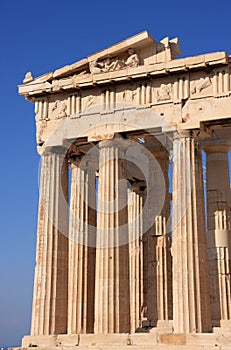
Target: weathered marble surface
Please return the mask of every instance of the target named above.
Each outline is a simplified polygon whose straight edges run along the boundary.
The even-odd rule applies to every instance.
[[[146,31],[79,61],[37,78],[28,72],[18,92],[35,105],[36,134],[38,151],[42,158],[36,263],[31,335],[23,338],[22,348],[36,346],[46,349],[59,348],[100,349],[169,349],[231,349],[231,197],[228,164],[228,153],[231,148],[231,59],[224,51],[186,58],[175,58],[181,54],[178,39],[165,38],[158,43]],[[207,203],[204,202],[202,150],[206,153],[207,171],[206,175]],[[68,166],[72,175],[68,182]],[[68,183],[71,187],[68,200]]]

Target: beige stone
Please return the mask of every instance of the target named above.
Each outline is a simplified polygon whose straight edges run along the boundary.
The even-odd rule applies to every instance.
[[[68,295],[67,284],[68,262],[68,250],[67,229],[68,225],[67,186],[67,163],[62,148],[58,148],[48,152],[42,156],[42,160],[40,184],[40,198],[39,205],[38,228],[35,275],[31,331],[31,335],[48,335],[53,334],[66,333],[67,311],[67,299]]]
[[[177,59],[180,54],[179,40],[166,38],[158,42],[145,31],[79,61],[36,78],[28,71],[18,92],[35,105],[37,149],[42,158],[36,256],[31,334],[23,338],[22,347],[26,349],[32,346],[49,350],[60,349],[117,349],[194,350],[231,349],[231,287],[230,283],[231,263],[231,199],[228,157],[231,141],[231,84],[230,71],[231,59],[224,51]],[[202,160],[202,148],[206,154],[206,175],[207,203],[204,203],[204,192]],[[170,194],[170,183],[173,188]]]
[[[179,136],[174,140],[173,151],[174,158],[173,167],[173,241],[172,245],[173,263],[173,326],[175,331],[188,333],[195,332],[207,332],[211,331],[211,320],[209,299],[207,254],[206,247],[205,225],[204,214],[204,205],[202,175],[202,161],[198,143],[190,134],[185,133]]]
[[[128,334],[110,334],[104,335],[106,334],[83,334],[81,335],[80,336],[80,340],[79,345],[92,345],[119,346],[128,345]]]
[[[95,252],[96,216],[95,203],[96,197],[91,195],[95,190],[95,169],[91,159],[87,159],[85,163],[81,165],[72,163],[72,179],[71,202],[70,213],[69,236],[69,255],[68,308],[68,328],[67,332],[70,334],[89,333],[93,332],[94,326],[94,296],[95,288],[94,284],[95,270]]]
[[[225,328],[225,322],[231,319],[231,300],[230,296],[231,284],[231,259],[230,255],[231,243],[230,210],[231,206],[230,181],[229,176],[228,153],[231,145],[222,139],[212,143],[208,140],[204,142],[204,148],[206,152],[207,166],[207,197],[208,219],[208,241],[209,261],[210,286],[211,300],[211,307],[213,324],[217,325],[220,320],[222,328]]]
[[[185,334],[163,334],[159,335],[159,342],[162,344],[182,345],[186,344],[186,338]]]

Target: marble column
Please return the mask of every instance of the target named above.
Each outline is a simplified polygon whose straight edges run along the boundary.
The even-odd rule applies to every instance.
[[[211,319],[209,297],[209,288],[207,258],[207,248],[205,230],[203,185],[202,176],[202,161],[201,152],[198,143],[192,136],[192,132],[186,132],[182,135],[177,134],[173,141],[173,223],[172,244],[173,266],[173,322],[174,332],[178,333],[207,332],[211,331]]]
[[[231,320],[231,217],[231,199],[230,182],[228,158],[228,153],[231,145],[221,140],[209,140],[204,143],[204,149],[206,152],[206,173],[207,195],[207,202],[208,230],[207,235],[208,245],[209,267],[210,288],[211,298],[211,308],[213,325],[216,326],[220,325],[220,320]]]
[[[142,277],[143,273],[142,269],[143,261],[142,234],[143,230],[142,225],[142,206],[143,198],[137,193],[129,189],[128,192],[128,214],[129,236],[129,257],[130,265],[129,263],[130,271],[130,312],[131,328],[131,332],[135,332],[137,328],[141,327],[141,313],[143,302],[143,279]]]
[[[171,243],[171,239],[170,232],[171,228],[170,211],[170,203],[171,199],[169,177],[169,154],[166,149],[165,151],[156,152],[156,157],[159,163],[164,177],[165,183],[165,198],[163,207],[159,217],[158,215],[155,222],[156,249],[157,265],[157,294],[158,316],[157,326],[160,327],[166,326],[168,323],[164,321],[172,320],[173,316],[172,289],[172,266]]]
[[[95,310],[95,333],[122,333],[130,331],[129,275],[129,255],[128,232],[127,195],[126,166],[126,161],[123,159],[125,155],[124,140],[118,138],[111,140],[107,140],[99,142],[99,167],[98,200],[97,234],[96,253],[96,271]]]
[[[160,215],[156,217],[156,221],[152,233],[149,237],[149,258],[150,256],[149,265],[149,289],[148,293],[149,299],[147,316],[150,324],[150,326],[164,327],[168,326],[168,322],[164,322],[172,319],[172,282],[171,259],[171,245],[170,236],[166,229],[166,217]]]
[[[156,212],[155,221],[153,225],[150,229],[147,236],[148,263],[147,270],[147,317],[148,325],[151,326],[166,327],[168,323],[164,321],[172,320],[172,288],[171,245],[169,228],[170,205],[169,182],[168,178],[169,156],[167,152],[163,150],[158,150],[153,154],[158,163],[154,172],[152,181],[157,183],[156,179],[162,177],[162,181],[159,181],[159,186],[156,186],[156,191],[152,194],[155,198],[154,202],[159,208],[159,213]],[[162,204],[158,204],[160,193],[162,194]]]
[[[67,282],[68,270],[68,205],[67,201],[68,195],[68,171],[67,162],[64,149],[56,147],[48,150],[42,156],[40,183],[40,192],[38,222],[36,258],[33,304],[32,311],[32,320],[31,335],[42,335],[61,334],[67,332],[67,290],[68,286]]]
[[[95,261],[96,227],[96,206],[95,173],[96,169],[94,164],[90,158],[86,155],[80,164],[72,162],[72,182],[71,191],[70,214],[69,237],[69,272],[68,295],[68,334],[93,333],[94,327],[94,302],[95,280]]]

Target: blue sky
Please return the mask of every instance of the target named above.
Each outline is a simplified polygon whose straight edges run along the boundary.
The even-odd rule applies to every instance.
[[[231,2],[227,0],[216,2],[196,0],[190,2],[180,1],[156,1],[152,0],[142,1],[86,1],[68,0],[64,1],[42,0],[35,2],[27,0],[2,0],[0,6],[0,31],[1,51],[0,56],[1,78],[0,110],[1,116],[1,172],[0,191],[1,195],[0,208],[0,318],[0,346],[15,346],[20,345],[21,338],[29,332],[34,265],[38,191],[38,178],[39,158],[36,152],[33,105],[17,94],[17,85],[21,83],[27,71],[31,71],[36,76],[74,62],[88,55],[140,32],[146,29],[157,41],[167,36],[180,38],[183,57],[216,51],[226,51],[231,55],[230,24]]]

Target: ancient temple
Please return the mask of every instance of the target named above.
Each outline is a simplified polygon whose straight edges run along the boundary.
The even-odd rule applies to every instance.
[[[231,144],[231,59],[226,52],[215,52],[187,58],[177,58],[181,53],[178,39],[165,38],[158,43],[145,31],[77,62],[36,78],[28,71],[18,92],[35,105],[37,148],[41,158],[40,192],[31,333],[23,338],[22,347],[35,347],[46,349],[54,347],[88,349],[205,349],[231,349],[231,198],[228,156]]]

